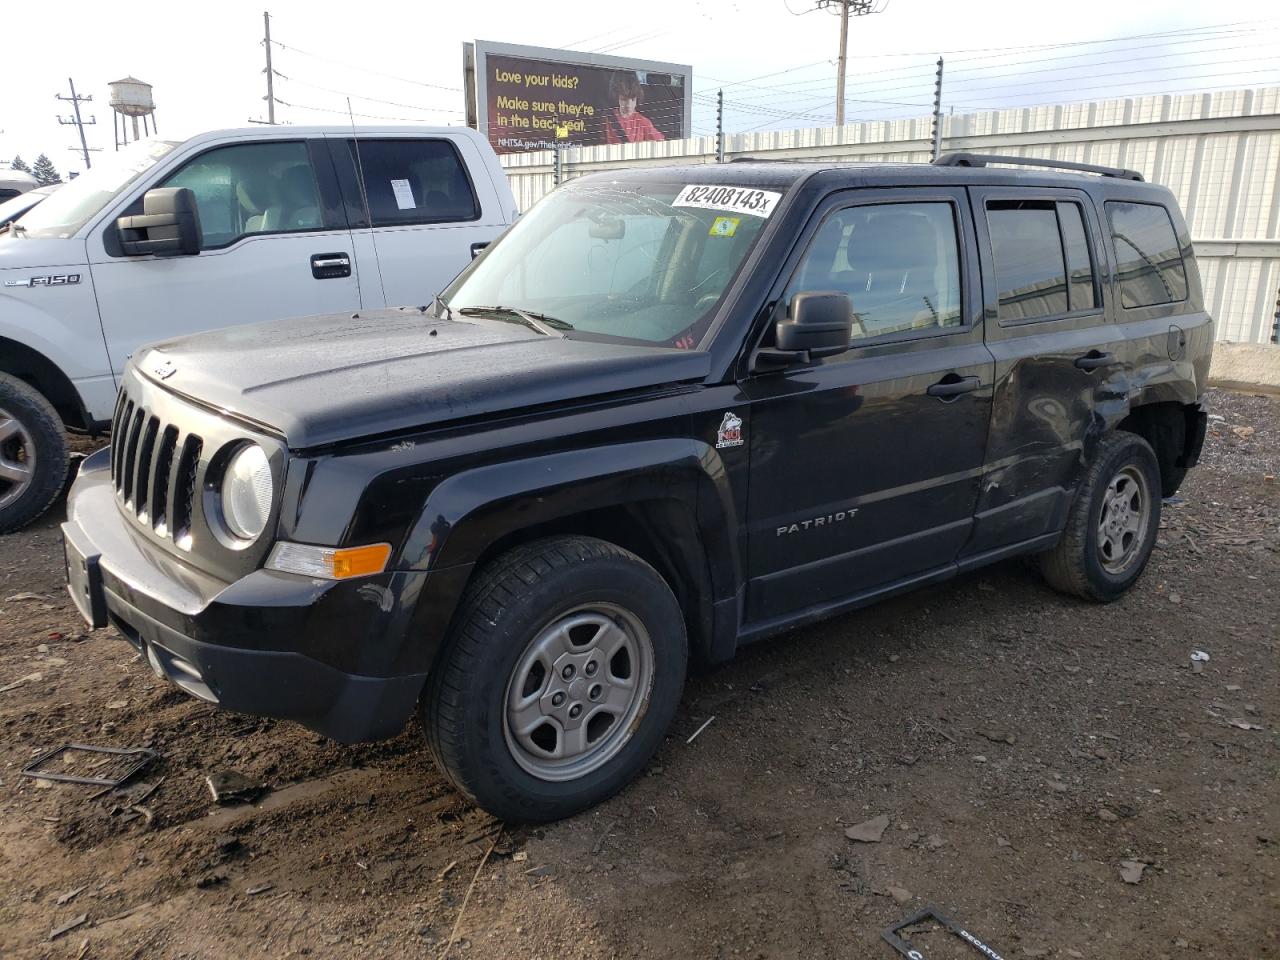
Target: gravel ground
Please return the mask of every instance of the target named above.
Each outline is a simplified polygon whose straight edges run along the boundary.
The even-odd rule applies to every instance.
[[[61,548],[55,518],[0,543],[0,957],[668,957],[895,958],[879,931],[927,904],[936,905],[1006,958],[1280,958],[1280,405],[1277,399],[1214,392],[1215,415],[1202,464],[1165,511],[1157,554],[1135,590],[1107,608],[1055,595],[1023,563],[1009,563],[751,648],[729,665],[691,680],[672,734],[645,776],[609,803],[570,821],[538,829],[507,828],[458,800],[434,769],[414,729],[384,744],[343,748],[289,724],[218,713],[157,681],[124,642],[105,629],[86,636],[62,589]],[[43,783],[18,776],[33,756],[66,742],[153,746],[162,758],[123,792]],[[253,806],[214,807],[204,777],[230,768],[271,786]],[[925,924],[911,939],[931,960],[979,955]]]

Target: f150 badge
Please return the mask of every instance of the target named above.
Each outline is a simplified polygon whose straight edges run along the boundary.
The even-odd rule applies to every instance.
[[[717,449],[740,446],[744,443],[742,432],[742,419],[731,412],[726,412],[718,431],[718,436],[716,445]]]
[[[22,280],[4,280],[4,287],[47,287],[74,284],[78,284],[81,279],[81,274],[68,274],[64,275],[50,275],[30,277]]]

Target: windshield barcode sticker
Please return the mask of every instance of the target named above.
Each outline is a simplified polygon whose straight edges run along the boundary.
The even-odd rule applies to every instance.
[[[687,185],[672,202],[672,207],[690,207],[730,211],[763,218],[770,216],[782,194],[777,192],[725,186]]]

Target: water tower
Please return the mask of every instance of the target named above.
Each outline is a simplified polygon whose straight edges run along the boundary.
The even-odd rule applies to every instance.
[[[121,145],[129,142],[125,120],[126,116],[132,119],[132,139],[136,141],[143,135],[150,135],[156,133],[155,108],[151,85],[130,76],[109,83],[109,103],[113,110],[113,126],[117,151]],[[140,133],[139,117],[142,121]]]

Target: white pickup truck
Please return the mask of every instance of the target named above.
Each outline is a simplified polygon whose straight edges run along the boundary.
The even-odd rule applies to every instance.
[[[498,159],[481,135],[468,128],[279,126],[208,132],[182,142],[145,139],[101,160],[0,233],[0,534],[19,528],[45,511],[65,483],[68,458],[66,428],[96,432],[109,422],[124,361],[142,343],[208,329],[254,321],[401,305],[427,305],[466,263],[515,219],[517,207]]]

